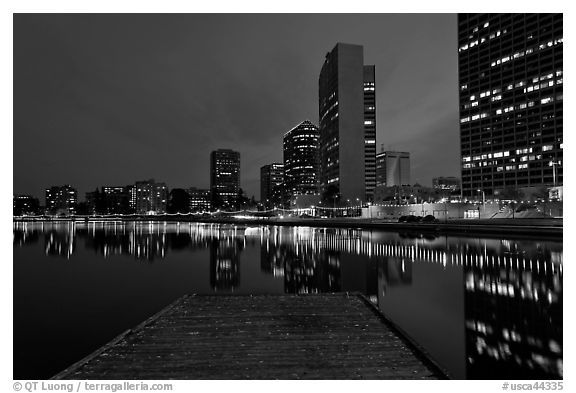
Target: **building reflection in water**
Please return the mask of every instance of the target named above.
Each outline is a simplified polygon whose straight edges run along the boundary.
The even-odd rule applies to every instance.
[[[232,292],[240,285],[240,256],[247,247],[260,249],[260,270],[272,279],[283,280],[285,293],[309,293],[351,291],[361,291],[372,301],[381,305],[394,287],[409,287],[416,285],[415,264],[433,264],[443,270],[457,268],[463,272],[461,284],[464,289],[464,314],[461,319],[465,335],[466,377],[471,379],[522,378],[558,378],[562,376],[562,277],[563,251],[561,242],[432,236],[361,230],[296,227],[252,227],[229,225],[186,223],[118,222],[101,223],[14,223],[14,245],[20,247],[36,243],[44,239],[46,255],[70,257],[74,252],[77,238],[84,240],[86,249],[92,249],[106,258],[112,255],[131,255],[138,259],[151,261],[164,259],[170,250],[210,250],[210,284],[213,291]]]
[[[325,250],[325,252],[319,252],[314,246],[314,240],[315,232],[309,228],[295,227],[273,227],[268,237],[263,238],[260,246],[261,252],[261,267],[262,271],[284,279],[284,293],[295,293],[299,294],[337,292],[341,291],[340,274],[340,253],[336,251]]]
[[[563,320],[562,311],[562,268],[561,254],[547,250],[537,242],[527,257],[525,248],[519,249],[516,244],[506,244],[505,258],[495,254],[494,249],[480,248],[481,257],[464,267],[465,281],[465,316],[467,371],[467,379],[487,378],[496,379],[523,378],[527,375],[525,370],[530,370],[530,378],[539,379],[560,378],[563,373],[562,348],[563,344],[562,333]]]
[[[240,271],[239,267],[240,261],[240,254],[243,248],[243,242],[236,238],[213,239],[210,243],[210,285],[215,292],[233,292],[239,286],[240,280]]]

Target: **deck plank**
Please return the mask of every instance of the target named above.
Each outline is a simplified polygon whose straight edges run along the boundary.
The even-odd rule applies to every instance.
[[[57,375],[53,379],[343,379],[436,379],[442,377],[438,369],[424,359],[417,349],[404,340],[371,309],[360,296],[343,294],[325,294],[327,295],[185,296],[134,329],[127,332],[96,352]]]

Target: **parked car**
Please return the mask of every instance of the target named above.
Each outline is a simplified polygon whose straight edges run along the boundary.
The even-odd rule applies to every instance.
[[[436,220],[436,218],[432,215],[426,215],[422,220],[422,222],[428,222],[426,223],[435,222]]]
[[[407,220],[409,216],[404,216],[406,215],[399,217],[398,222],[407,222]]]
[[[409,217],[408,215],[406,222],[411,223],[416,223],[421,221],[423,217],[419,216],[410,215]]]

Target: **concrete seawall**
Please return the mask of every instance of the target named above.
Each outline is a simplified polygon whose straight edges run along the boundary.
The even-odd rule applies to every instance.
[[[128,222],[192,222],[218,224],[297,226],[333,228],[369,229],[398,232],[430,233],[469,236],[508,237],[515,236],[535,238],[556,238],[561,239],[563,235],[563,220],[551,218],[517,219],[451,219],[439,220],[429,223],[402,223],[381,219],[357,218],[306,218],[292,217],[248,218],[220,217],[198,217],[182,215],[178,216],[169,215],[165,216],[157,215],[156,216],[102,217],[93,217],[45,218],[15,217],[13,222],[73,222],[82,223],[123,221]]]

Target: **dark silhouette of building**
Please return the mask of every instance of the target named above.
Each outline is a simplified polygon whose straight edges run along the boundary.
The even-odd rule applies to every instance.
[[[52,215],[59,214],[75,214],[75,212],[77,201],[77,190],[69,185],[65,185],[61,186],[53,186],[45,190],[46,209],[47,213]]]
[[[464,197],[479,199],[483,196],[497,196],[507,188],[518,189],[562,184],[563,132],[562,128],[563,114],[563,14],[460,14],[458,18],[460,119],[462,180],[462,192]]]
[[[103,189],[104,196],[105,198],[106,214],[124,214],[128,213],[129,209],[129,201],[130,197],[128,189],[124,186],[104,186]]]
[[[169,213],[173,214],[178,213],[184,214],[190,212],[190,196],[187,190],[177,188],[170,190],[168,198],[168,205],[167,209]]]
[[[211,152],[210,161],[210,182],[211,194],[213,207],[218,208],[234,208],[237,203],[240,187],[240,153],[229,149],[219,149]]]
[[[39,200],[29,195],[13,195],[13,216],[30,215],[37,215],[40,211]]]
[[[318,167],[318,146],[319,134],[318,127],[306,120],[284,134],[283,143],[284,171],[284,179],[287,196],[291,199],[299,195],[305,195],[318,194],[318,185],[317,181]]]
[[[331,186],[336,186],[342,198],[352,200],[358,199],[366,201],[372,198],[376,180],[376,144],[375,131],[376,127],[375,108],[375,66],[364,66],[362,46],[339,43],[326,56],[319,79],[320,177],[320,186],[323,194]]]
[[[261,167],[260,172],[261,193],[259,201],[267,207],[270,207],[282,203],[284,176],[284,164],[278,163],[273,163]]]

